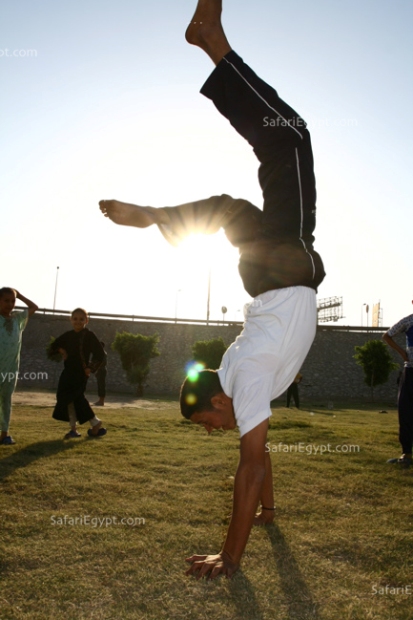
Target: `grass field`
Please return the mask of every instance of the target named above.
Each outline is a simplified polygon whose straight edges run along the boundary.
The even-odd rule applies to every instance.
[[[80,440],[62,441],[66,426],[51,419],[51,407],[14,406],[11,431],[19,443],[10,447],[0,446],[1,514],[1,563],[0,620],[18,619],[53,620],[113,619],[166,620],[273,620],[302,619],[329,620],[413,620],[413,505],[412,494],[413,472],[385,463],[388,458],[399,455],[396,411],[382,405],[336,408],[332,411],[315,406],[303,411],[274,408],[268,440],[272,455],[277,512],[274,526],[253,529],[239,572],[231,580],[199,581],[185,576],[184,558],[194,553],[218,553],[226,531],[239,446],[238,432],[215,432],[211,435],[181,418],[176,402],[153,401],[144,408],[104,410],[108,436],[97,440],[85,439],[86,427]],[[329,444],[331,451],[319,454]]]

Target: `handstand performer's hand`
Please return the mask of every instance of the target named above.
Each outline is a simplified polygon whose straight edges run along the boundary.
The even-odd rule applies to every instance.
[[[239,567],[239,565],[230,560],[225,552],[221,552],[220,554],[214,555],[193,555],[185,560],[192,565],[186,572],[185,575],[194,575],[198,580],[205,576],[210,579],[214,579],[220,574],[226,575],[227,578],[231,578]]]

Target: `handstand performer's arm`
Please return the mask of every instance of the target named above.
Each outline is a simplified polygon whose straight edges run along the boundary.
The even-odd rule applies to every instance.
[[[265,448],[268,426],[268,420],[267,419],[241,438],[241,447],[240,460],[235,478],[232,516],[224,545],[220,553],[216,555],[195,555],[186,559],[191,565],[186,574],[194,574],[198,579],[206,575],[213,579],[221,574],[231,577],[238,568],[243,553],[249,537],[258,503],[263,497],[264,486],[268,492],[266,481],[266,457]],[[266,499],[269,495],[265,494]]]

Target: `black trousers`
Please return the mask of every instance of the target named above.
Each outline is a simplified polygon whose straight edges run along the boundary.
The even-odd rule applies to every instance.
[[[399,425],[399,440],[401,444],[403,453],[412,453],[413,441],[413,368],[404,368],[399,385],[398,403]]]
[[[313,249],[314,233],[316,218],[316,191],[310,135],[302,118],[278,96],[277,92],[254,73],[235,52],[231,51],[220,62],[202,88],[200,92],[210,99],[236,130],[253,148],[260,163],[258,175],[263,194],[263,209],[259,224],[253,227],[252,236],[245,245],[240,247],[240,273],[246,289],[254,295],[276,288],[298,285],[309,286],[316,289],[323,279],[325,274],[321,258]]]
[[[299,398],[299,394],[298,385],[295,381],[288,387],[287,394],[287,408],[291,407],[290,406],[291,398],[292,397],[297,408],[299,408],[300,403]]]
[[[106,365],[102,365],[96,372],[95,374],[97,382],[97,389],[99,398],[105,398],[106,394],[106,385],[107,369]]]
[[[269,290],[299,285],[317,288],[325,276],[322,260],[313,248],[316,207],[316,194],[311,141],[305,122],[293,109],[280,99],[276,91],[257,76],[234,51],[230,51],[216,67],[200,91],[210,99],[241,136],[250,143],[260,163],[258,175],[263,194],[263,210],[246,201],[224,195],[165,209],[170,219],[170,226],[160,226],[161,231],[172,244],[190,232],[215,232],[221,225],[232,244],[240,249],[239,271],[246,290],[253,297]]]

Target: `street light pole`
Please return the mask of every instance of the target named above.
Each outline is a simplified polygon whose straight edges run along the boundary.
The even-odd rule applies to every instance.
[[[366,303],[363,303],[361,307],[361,327],[363,327],[363,307],[367,305]]]
[[[206,324],[209,325],[210,313],[210,301],[211,281],[211,266],[209,266],[208,277],[208,285],[207,304],[207,311]]]
[[[53,311],[55,310],[56,304],[57,290],[58,282],[59,266],[57,266],[56,276],[55,285],[54,300],[53,307]]]
[[[182,289],[178,289],[176,293],[175,308],[175,323],[177,323],[177,319],[178,305],[178,296]]]

